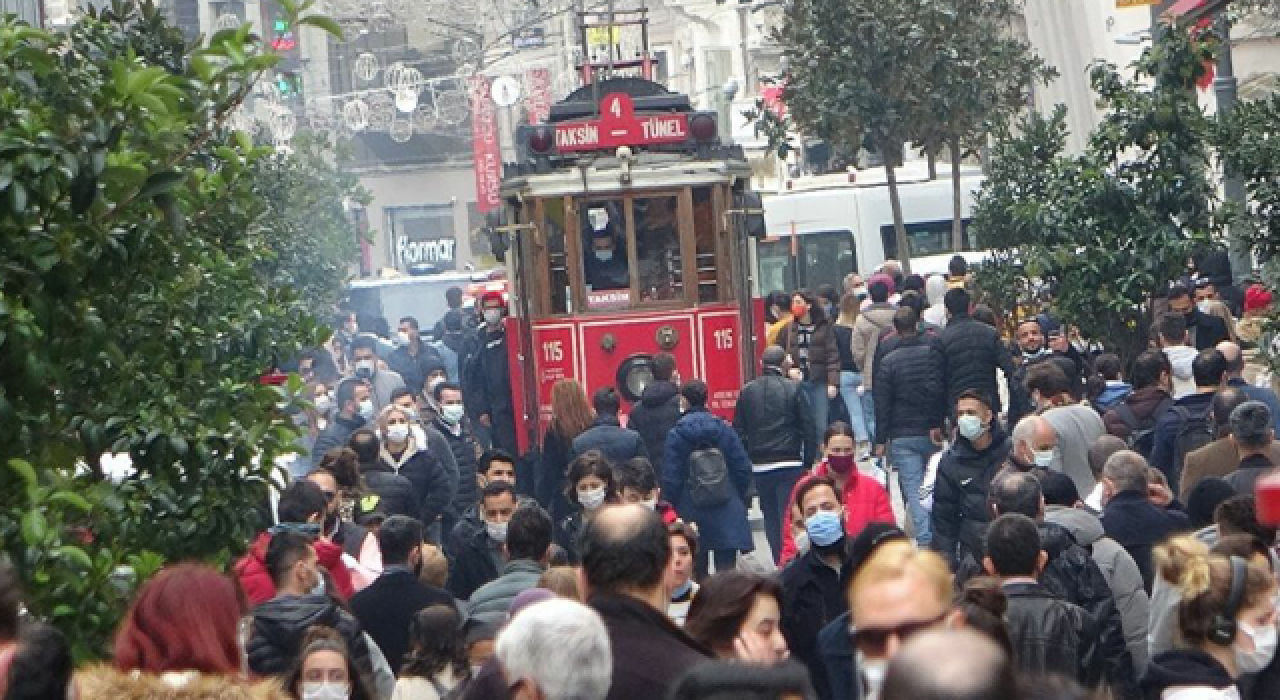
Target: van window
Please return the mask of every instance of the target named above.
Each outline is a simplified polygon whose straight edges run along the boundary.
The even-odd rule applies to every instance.
[[[844,277],[858,268],[852,233],[846,230],[808,233],[798,235],[793,256],[792,237],[786,236],[760,243],[757,248],[759,289],[763,295],[777,290],[788,292],[801,288],[813,290],[824,284],[831,284],[839,289]]]
[[[959,252],[952,249],[952,221],[948,220],[905,223],[910,258],[917,258]],[[887,224],[880,229],[885,259],[900,259],[898,252],[894,224]],[[974,243],[970,236],[968,228],[970,219],[963,219],[962,224],[962,236],[963,250],[968,251],[974,249]]]

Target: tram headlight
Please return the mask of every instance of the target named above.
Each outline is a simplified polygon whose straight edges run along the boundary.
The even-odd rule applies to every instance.
[[[714,115],[706,113],[696,113],[689,120],[689,124],[690,132],[696,141],[705,142],[713,140],[718,135],[718,129]]]
[[[554,135],[551,129],[546,127],[540,127],[533,130],[529,137],[528,142],[530,151],[538,155],[547,155],[553,150],[554,144]]]
[[[616,374],[616,384],[619,391],[628,401],[634,402],[639,401],[646,387],[654,380],[652,366],[653,360],[651,355],[639,354],[627,358],[620,364]]]

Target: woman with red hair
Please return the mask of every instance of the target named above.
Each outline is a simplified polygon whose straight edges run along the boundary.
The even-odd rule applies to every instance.
[[[116,633],[113,666],[99,665],[87,669],[76,676],[81,698],[200,698],[204,697],[282,699],[289,697],[275,682],[252,683],[246,678],[241,647],[241,620],[247,611],[241,594],[231,579],[204,565],[187,563],[165,568],[142,587]]]

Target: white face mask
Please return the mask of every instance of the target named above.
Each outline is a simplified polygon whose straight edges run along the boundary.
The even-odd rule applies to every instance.
[[[314,407],[317,413],[324,415],[329,413],[331,411],[333,404],[333,400],[327,395],[322,395],[314,398]]]
[[[595,256],[600,262],[610,262],[613,258],[613,250],[594,250]]]
[[[1255,650],[1247,652],[1236,647],[1234,651],[1237,665],[1241,673],[1258,673],[1267,667],[1276,655],[1277,647],[1277,629],[1275,625],[1267,625],[1256,629],[1246,623],[1240,622],[1239,627],[1240,631],[1251,639]]]
[[[986,427],[983,423],[982,419],[974,415],[962,415],[957,418],[957,424],[960,435],[968,440],[974,440],[981,436],[985,431]]]
[[[302,700],[348,700],[350,691],[349,685],[344,683],[332,683],[331,682],[303,682],[302,687]]]
[[[888,659],[866,659],[862,653],[857,652],[857,666],[864,678],[867,691],[866,698],[874,700],[878,698],[887,673]]]
[[[367,377],[372,376],[376,368],[376,361],[370,358],[359,360],[355,363],[356,376]]]
[[[405,346],[409,345],[411,339],[409,333],[401,331],[397,333],[396,340],[397,345],[401,346]]]
[[[1048,450],[1037,450],[1033,451],[1033,463],[1038,467],[1045,468],[1049,468],[1053,461],[1055,454],[1055,449],[1050,449]]]
[[[405,441],[408,437],[410,430],[408,424],[396,424],[387,426],[387,437],[389,441],[398,443]]]
[[[486,309],[483,313],[484,318],[486,323],[490,325],[496,325],[502,320],[502,311],[499,309]]]
[[[1208,300],[1204,300],[1197,302],[1196,307],[1202,313],[1206,314],[1210,313],[1211,306],[1211,302]]]
[[[374,412],[374,405],[371,399],[365,398],[359,405],[359,414],[367,420],[372,419]]]
[[[446,422],[453,425],[457,425],[465,414],[465,406],[458,404],[445,405],[441,409],[441,416]]]
[[[601,487],[578,492],[578,499],[583,508],[589,511],[593,511],[602,506],[605,500],[605,489]]]
[[[498,543],[505,543],[507,539],[508,528],[509,522],[494,523],[486,522],[485,524],[487,533],[491,539]]]

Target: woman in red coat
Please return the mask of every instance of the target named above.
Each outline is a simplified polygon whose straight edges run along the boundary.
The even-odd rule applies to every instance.
[[[841,490],[845,512],[845,534],[851,540],[869,524],[875,522],[896,524],[887,491],[879,481],[862,473],[857,467],[855,456],[856,440],[852,428],[845,422],[838,421],[831,424],[825,432],[822,445],[823,459],[811,472],[814,476],[827,476],[833,479]],[[783,554],[780,565],[784,565],[797,556],[792,527],[785,527],[783,533]],[[801,479],[792,491],[788,522],[791,522],[791,513],[794,508],[795,492],[807,479]]]

